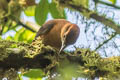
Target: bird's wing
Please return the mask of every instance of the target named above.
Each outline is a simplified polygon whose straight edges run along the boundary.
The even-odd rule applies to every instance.
[[[39,36],[46,34],[52,29],[55,24],[56,23],[49,23],[45,24],[41,27],[37,33],[36,37],[35,38],[37,38]]]

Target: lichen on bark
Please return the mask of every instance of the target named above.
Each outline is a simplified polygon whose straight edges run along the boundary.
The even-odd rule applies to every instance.
[[[1,40],[0,43],[0,69],[8,70],[12,68],[16,70],[18,70],[22,68],[25,69],[38,69],[38,68],[42,70],[46,73],[50,72],[49,73],[49,75],[51,75],[55,73],[63,74],[64,73],[65,75],[63,76],[64,78],[67,73],[68,76],[82,77],[86,78],[93,79],[97,77],[106,78],[110,80],[111,79],[119,79],[120,69],[120,58],[119,56],[117,57],[103,58],[97,53],[88,49],[76,48],[77,49],[73,52],[64,52],[64,51],[60,54],[58,54],[59,51],[49,46],[45,46],[42,42],[41,40],[36,40],[29,44],[21,42],[17,42],[11,41]],[[68,71],[65,70],[69,69],[68,70]],[[69,76],[68,73],[67,72],[69,72]],[[58,78],[57,76],[56,78]]]

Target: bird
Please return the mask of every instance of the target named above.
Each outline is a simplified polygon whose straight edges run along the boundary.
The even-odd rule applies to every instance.
[[[44,23],[38,31],[35,37],[35,39],[40,36],[43,42],[43,44],[52,46],[53,47],[59,50],[59,53],[61,53],[61,51],[62,51],[67,47],[70,45],[74,44],[76,41],[80,33],[80,29],[77,25],[70,22],[64,19],[52,19],[54,20],[50,20]]]

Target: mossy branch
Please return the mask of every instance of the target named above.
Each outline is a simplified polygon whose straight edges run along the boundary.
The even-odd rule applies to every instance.
[[[120,6],[118,6],[114,4],[109,3],[99,0],[97,0],[97,3],[105,5],[112,7],[116,9],[120,9]]]
[[[80,4],[77,5],[71,2],[75,0],[58,0],[56,1],[60,6],[64,7],[62,6],[73,9],[80,12],[82,15],[89,19],[91,18],[96,20],[96,21],[100,22],[105,25],[115,30],[117,34],[120,34],[120,25],[115,23],[112,19],[108,18],[107,18],[103,15],[101,15],[93,11],[88,9],[89,8],[84,7],[84,5],[78,5]]]
[[[8,41],[2,40],[4,41],[0,41],[0,69],[7,69],[14,68],[15,70],[19,70],[20,68],[29,69],[34,69],[39,68],[46,72],[51,72],[52,75],[54,72],[63,73],[63,71],[65,67],[70,67],[74,65],[75,65],[74,69],[73,70],[76,74],[77,72],[77,77],[82,77],[93,78],[97,77],[114,78],[114,75],[116,79],[116,76],[119,77],[120,69],[120,57],[103,58],[97,53],[88,49],[83,49],[77,48],[76,51],[70,53],[68,52],[63,52],[59,55],[57,50],[49,46],[44,46],[40,40],[38,40],[32,43],[33,44],[28,44],[20,42]],[[65,75],[65,72],[64,73]]]

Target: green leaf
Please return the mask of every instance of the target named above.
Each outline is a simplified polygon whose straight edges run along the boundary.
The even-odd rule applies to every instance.
[[[53,18],[66,18],[65,12],[64,9],[60,9],[56,7],[58,6],[53,2],[49,5],[50,11],[50,12]]]
[[[89,8],[89,0],[87,0],[86,3],[86,7]]]
[[[35,14],[35,10],[36,6],[29,6],[31,7],[26,7],[28,8],[24,10],[24,12],[26,15],[27,16],[34,16]]]
[[[35,36],[35,33],[32,32],[26,29],[22,28],[15,34],[14,40],[17,41],[22,41],[26,42],[31,43]]]
[[[2,39],[1,35],[0,37],[0,41]]]
[[[108,0],[110,1],[114,4],[116,4],[116,0]]]
[[[37,6],[35,10],[35,19],[38,24],[41,25],[46,21],[48,12],[49,12],[49,5],[48,0],[41,0],[39,4]]]
[[[30,43],[32,42],[33,39],[34,41],[35,35],[36,34],[28,30],[25,30],[25,31],[22,36],[23,37],[23,41]]]
[[[19,80],[23,80],[22,75],[23,77],[22,73],[18,73]]]
[[[14,37],[15,42],[16,41],[19,41],[20,39],[21,34],[23,33],[25,29],[23,28],[22,28],[18,31],[17,31]]]
[[[26,73],[25,73],[22,75],[30,78],[39,78],[39,79],[43,77],[45,76],[43,75],[45,75],[41,69],[32,69]]]
[[[8,40],[14,40],[14,37],[10,36],[9,36],[5,39]]]
[[[32,32],[31,31],[24,28],[20,28],[22,29],[18,30],[14,36],[15,37],[9,36],[5,39],[10,40],[21,41],[25,42],[30,43],[34,40],[36,34]]]
[[[3,33],[1,34],[5,34],[8,30],[8,27],[6,25],[3,30]]]
[[[16,33],[14,39],[16,41],[22,41],[23,39],[22,38],[22,34],[23,34],[25,30],[26,29],[22,28],[17,32]]]

